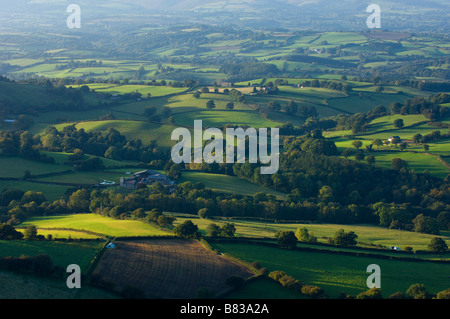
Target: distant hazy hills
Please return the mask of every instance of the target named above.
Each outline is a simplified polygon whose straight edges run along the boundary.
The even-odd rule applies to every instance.
[[[155,15],[160,14],[186,16],[186,21],[176,20],[182,22],[189,22],[189,18],[194,17],[194,22],[213,23],[237,23],[241,25],[260,27],[261,26],[291,28],[303,28],[335,30],[360,30],[365,27],[365,18],[369,15],[366,11],[367,5],[375,3],[381,6],[383,28],[389,29],[445,32],[449,30],[450,0],[444,0],[337,0],[94,0],[16,0],[12,1],[0,0],[2,8],[0,15],[14,13],[30,13],[42,15],[63,14],[68,4],[73,3],[80,5],[85,18],[98,21],[111,15],[127,15],[127,19],[136,15]]]

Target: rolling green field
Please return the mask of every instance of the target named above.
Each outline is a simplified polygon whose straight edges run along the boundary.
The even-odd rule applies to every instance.
[[[212,243],[213,248],[248,262],[258,261],[262,267],[266,267],[269,272],[276,270],[283,271],[304,283],[316,285],[324,289],[330,298],[336,298],[342,292],[353,295],[367,290],[366,281],[369,274],[365,272],[369,264],[378,264],[381,269],[381,287],[383,296],[387,297],[398,291],[405,292],[412,284],[419,283],[424,284],[429,292],[435,293],[449,288],[450,283],[447,276],[450,271],[450,264],[438,264],[427,262],[417,262],[380,259],[373,257],[351,256],[325,253],[285,250],[281,249],[248,244],[218,243]]]
[[[215,219],[213,220],[201,219],[195,216],[184,214],[175,214],[176,220],[173,225],[181,223],[186,220],[192,220],[205,235],[206,229],[210,223],[222,224],[226,222],[231,222],[235,224],[237,237],[262,238],[267,238],[274,239],[276,232],[282,230],[295,231],[299,228],[305,227],[317,237],[319,242],[326,243],[326,239],[322,237],[333,237],[336,232],[340,229],[347,231],[354,231],[358,236],[357,241],[361,243],[379,245],[387,247],[393,246],[397,246],[401,248],[405,246],[410,246],[415,250],[426,250],[428,245],[432,238],[437,236],[413,232],[384,228],[378,226],[368,225],[350,225],[328,224],[277,223],[268,222],[267,224],[263,221],[254,221],[235,219],[230,220],[224,219]],[[444,234],[441,236],[450,246],[450,237]],[[364,245],[358,245],[364,247]]]
[[[65,268],[70,264],[78,264],[83,272],[85,271],[91,261],[94,257],[105,244],[105,241],[68,242],[52,241],[36,241],[14,240],[0,240],[0,256],[5,257],[10,256],[14,257],[27,256],[33,256],[41,254],[45,254],[49,255],[55,265],[58,265]]]
[[[147,94],[151,94],[152,97],[155,97],[168,95],[182,92],[186,90],[186,88],[175,88],[163,86],[158,86],[136,85],[116,85],[106,84],[102,85],[96,84],[84,84],[97,92],[105,93],[118,94],[123,94],[132,93],[136,92],[141,93],[143,98],[147,98]],[[81,86],[80,85],[72,87],[77,88]]]
[[[108,120],[104,121],[85,121],[76,123],[76,128],[79,129],[83,128],[88,132],[106,132],[109,128],[113,128],[117,130],[128,139],[140,139],[145,145],[152,141],[156,141],[158,146],[164,148],[172,147],[175,143],[171,141],[171,132],[177,127],[172,125],[165,125],[141,121],[117,120]],[[66,126],[70,125],[73,123],[57,124],[55,126],[58,130],[62,130]],[[123,162],[112,161],[112,163],[116,162],[115,165],[123,165]]]
[[[68,289],[65,280],[57,280],[31,276],[26,276],[19,274],[15,274],[11,272],[1,271],[0,274],[0,281],[2,284],[2,289],[0,289],[0,299],[47,299],[51,300],[60,299],[82,299],[86,300],[99,299],[118,299],[116,295],[101,289],[95,288],[90,286],[84,285],[79,289]]]
[[[186,181],[190,181],[193,183],[201,182],[205,184],[205,187],[210,189],[227,192],[236,193],[243,195],[253,196],[255,193],[262,192],[274,195],[278,198],[284,198],[286,194],[269,189],[239,178],[234,176],[215,174],[204,173],[200,172],[187,171],[183,172],[182,176],[178,183],[181,183]]]
[[[33,175],[53,173],[61,172],[66,171],[71,169],[71,167],[62,165],[58,165],[47,163],[30,160],[17,157],[6,157],[0,156],[0,177],[13,178],[22,178],[24,175],[24,173],[27,169]]]
[[[206,111],[190,112],[174,115],[175,123],[184,126],[194,126],[194,120],[203,120],[203,127],[222,127],[226,124],[229,124],[241,126],[247,125],[251,127],[258,128],[276,127],[280,124],[266,119],[260,114],[254,111],[238,111],[204,110]]]
[[[170,236],[170,233],[162,231],[148,224],[134,220],[118,220],[94,214],[77,214],[73,215],[65,215],[42,217],[33,217],[28,219],[18,226],[25,227],[28,225],[34,225],[38,228],[57,228],[62,229],[67,228],[79,230],[85,230],[103,234],[106,236],[114,237],[141,236]]]

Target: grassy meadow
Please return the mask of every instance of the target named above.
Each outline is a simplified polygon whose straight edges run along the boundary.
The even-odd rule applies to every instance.
[[[373,264],[379,265],[381,269],[381,287],[383,296],[387,297],[398,291],[405,292],[412,284],[419,283],[424,284],[428,291],[434,293],[447,289],[449,283],[447,275],[450,270],[450,265],[427,262],[416,262],[385,259],[380,259],[373,257],[351,256],[317,252],[294,251],[248,244],[220,243],[212,243],[213,248],[248,262],[258,261],[262,267],[266,267],[270,271],[278,270],[283,271],[304,283],[316,285],[324,289],[330,298],[336,298],[342,292],[353,295],[367,290],[366,280],[369,275],[366,271],[368,265]],[[252,291],[243,296],[252,299]]]
[[[64,215],[41,217],[31,217],[18,226],[25,227],[32,224],[38,228],[49,229],[55,228],[58,229],[73,229],[82,231],[84,230],[102,234],[109,237],[145,236],[166,236],[170,234],[143,222],[132,220],[119,220],[94,214],[76,214],[72,215]]]

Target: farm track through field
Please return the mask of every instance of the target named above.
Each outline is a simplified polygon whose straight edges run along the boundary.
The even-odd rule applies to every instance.
[[[128,285],[132,285],[140,288],[145,292],[147,297],[158,297],[166,299],[191,299],[196,297],[199,288],[204,287],[213,292],[219,293],[229,288],[226,284],[226,279],[231,276],[239,276],[245,278],[253,276],[253,272],[244,266],[223,256],[218,255],[208,250],[196,240],[168,239],[156,239],[158,240],[116,241],[116,248],[106,251],[94,272],[104,280],[115,284],[115,289],[119,291]]]

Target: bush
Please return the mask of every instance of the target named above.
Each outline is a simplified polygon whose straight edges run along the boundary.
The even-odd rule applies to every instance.
[[[259,274],[265,276],[267,275],[268,269],[266,267],[262,267],[264,268],[259,269]]]
[[[286,276],[286,273],[283,271],[273,271],[271,272],[270,272],[268,277],[274,280],[275,281],[279,282],[279,281],[282,277]]]
[[[437,292],[436,299],[450,299],[450,288],[448,289],[447,289],[438,293]]]
[[[303,285],[301,289],[301,293],[305,295],[309,296],[314,299],[318,298],[324,295],[324,290],[319,287],[311,285]]]
[[[410,286],[406,292],[406,294],[414,299],[429,299],[431,296],[426,290],[425,286],[422,284],[414,284]]]
[[[296,282],[299,282],[294,277],[287,275],[286,275],[281,278],[280,279],[279,281],[283,287],[290,288],[290,289],[294,287]]]
[[[383,299],[380,288],[372,288],[368,290],[357,295],[356,298],[357,299]]]

